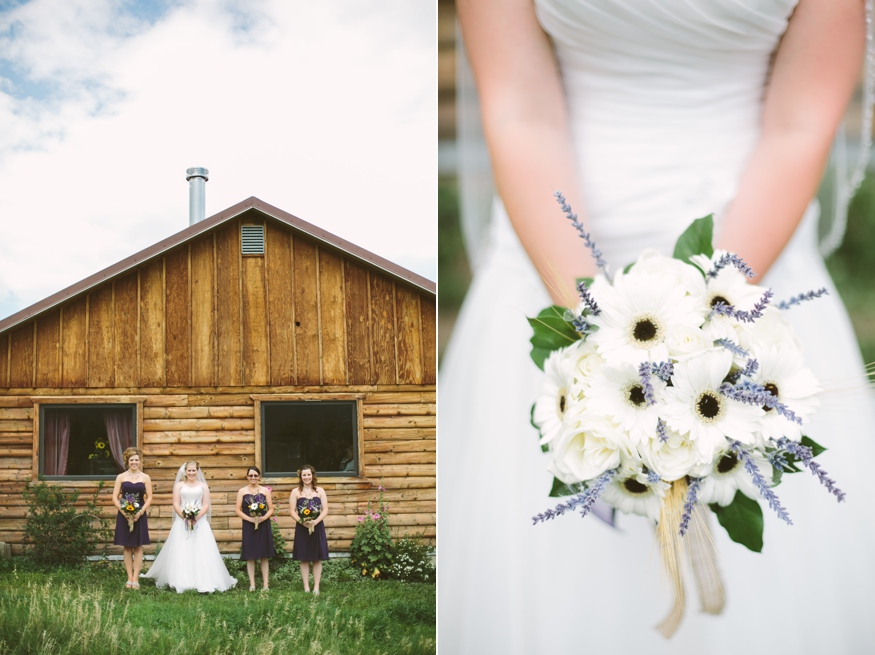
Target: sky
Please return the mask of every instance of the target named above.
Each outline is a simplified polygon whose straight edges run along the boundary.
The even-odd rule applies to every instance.
[[[209,168],[206,196],[206,217],[253,196],[426,277],[436,280],[437,210],[437,115],[436,2],[425,0],[0,0],[0,319],[7,316],[189,226],[187,167]]]

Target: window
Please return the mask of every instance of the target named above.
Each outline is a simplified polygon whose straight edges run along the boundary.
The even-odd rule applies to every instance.
[[[40,474],[47,477],[114,477],[124,469],[122,454],[126,448],[136,445],[137,423],[137,404],[39,404]]]
[[[294,400],[296,401],[261,402],[262,462],[265,476],[295,476],[298,469],[304,464],[314,466],[319,475],[356,476],[358,469],[358,403],[354,400]]]

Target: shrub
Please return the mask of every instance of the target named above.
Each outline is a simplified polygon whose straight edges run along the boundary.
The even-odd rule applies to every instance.
[[[407,582],[430,582],[434,580],[435,570],[431,557],[430,548],[419,535],[405,535],[394,543],[392,552],[393,556],[393,561],[387,572],[391,578]]]
[[[372,511],[370,500],[365,517],[359,517],[355,534],[350,547],[351,562],[359,567],[362,575],[369,575],[375,579],[385,575],[392,563],[392,541],[388,523],[389,519],[389,506],[385,503],[383,493],[385,488],[380,484],[379,511]]]
[[[81,564],[100,542],[108,540],[110,533],[106,519],[100,518],[97,502],[102,483],[98,487],[93,496],[85,503],[83,511],[77,511],[75,505],[80,495],[78,490],[65,491],[62,487],[41,482],[35,485],[28,482],[23,492],[23,497],[28,508],[24,534],[28,557],[39,564],[66,565]]]

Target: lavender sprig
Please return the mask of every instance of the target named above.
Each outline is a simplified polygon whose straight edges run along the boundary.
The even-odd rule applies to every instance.
[[[657,403],[653,386],[650,379],[652,363],[644,361],[640,364],[638,370],[639,378],[641,382],[646,403],[649,407]]]
[[[686,499],[684,505],[683,512],[679,528],[679,534],[684,537],[688,529],[692,514],[698,499],[698,494],[700,487],[700,478],[691,478],[687,493]]]
[[[666,443],[668,439],[668,435],[666,429],[664,421],[660,418],[657,422],[657,432],[660,443]]]
[[[715,278],[720,270],[731,264],[744,274],[749,278],[755,277],[754,271],[737,255],[730,253],[726,253],[716,262],[711,270],[707,273],[707,277],[711,279]]]
[[[601,310],[592,295],[589,289],[584,281],[580,281],[577,286],[577,287],[581,300],[585,303],[591,314],[596,316],[600,314]]]
[[[774,410],[779,414],[791,421],[801,425],[803,420],[762,386],[749,380],[745,380],[734,386],[728,383],[724,382],[718,390],[721,394],[732,399],[749,405],[764,406]]]
[[[737,310],[734,306],[726,304],[722,302],[717,302],[712,308],[711,315],[715,314],[727,316],[746,323],[752,323],[763,315],[763,312],[770,302],[774,294],[770,289],[766,289],[759,301],[755,304],[753,309],[749,311]]]
[[[785,310],[795,305],[801,304],[801,302],[818,298],[824,295],[828,295],[828,290],[824,287],[823,287],[815,291],[809,291],[798,295],[787,300],[781,301],[775,306],[779,309]]]
[[[583,225],[578,219],[577,215],[573,213],[572,208],[568,205],[564,196],[561,192],[557,191],[554,194],[557,201],[561,206],[562,210],[575,228],[578,230],[580,238],[584,239],[586,245],[596,262],[599,269],[607,276],[606,262],[602,257],[602,252],[598,249],[589,232],[587,232]]]
[[[767,454],[768,460],[771,466],[775,469],[786,471],[793,471],[786,458],[786,451],[779,448]]]
[[[590,329],[590,325],[582,316],[576,315],[570,320],[574,328],[578,333],[583,334],[587,333]]]
[[[533,525],[549,520],[561,515],[570,510],[580,507],[580,511],[582,518],[587,515],[610,481],[617,473],[617,469],[612,469],[607,471],[597,478],[593,484],[582,493],[571,497],[567,502],[557,504],[555,509],[548,509],[544,512],[538,514],[533,517]]]
[[[731,340],[724,338],[716,339],[714,343],[723,347],[729,350],[734,354],[741,357],[749,357],[750,353]]]
[[[835,486],[835,481],[828,477],[828,475],[817,462],[813,461],[813,454],[810,448],[782,436],[777,443],[779,449],[786,451],[793,455],[818,478],[822,485],[824,485],[828,491],[837,497],[838,502],[844,501],[846,494]]]
[[[655,375],[665,382],[669,382],[674,372],[674,364],[669,362],[652,363],[651,373]]]
[[[779,499],[760,472],[749,452],[743,448],[740,442],[733,439],[730,443],[730,448],[742,461],[754,484],[759,490],[764,499],[768,501],[770,508],[774,510],[778,516],[780,518],[790,525],[793,524],[787,512],[780,503]]]
[[[740,372],[740,377],[751,377],[759,369],[759,365],[758,361],[754,358],[749,358],[746,362],[745,368]]]

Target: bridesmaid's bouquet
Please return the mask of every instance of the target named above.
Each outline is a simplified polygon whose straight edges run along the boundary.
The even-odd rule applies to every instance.
[[[539,429],[542,449],[550,452],[554,484],[550,495],[570,498],[533,518],[536,524],[573,510],[587,516],[599,499],[615,510],[644,516],[655,523],[666,567],[680,585],[679,558],[686,540],[691,551],[713,548],[705,519],[712,511],[731,539],[758,553],[762,549],[763,518],[760,499],[790,525],[791,519],[774,490],[785,474],[808,469],[839,502],[845,496],[813,458],[825,450],[804,434],[804,426],[817,407],[818,381],[805,364],[800,344],[781,311],[826,293],[826,289],[805,293],[783,302],[773,303],[771,290],[748,283],[753,273],[737,255],[712,249],[712,217],[699,218],[681,235],[671,259],[649,249],[622,272],[609,276],[601,254],[560,193],[555,196],[598,262],[599,274],[593,279],[579,279],[580,304],[570,310],[554,305],[528,321],[534,329],[532,358],[547,375],[532,411],[532,423]],[[722,608],[722,587],[717,579],[718,598],[713,605],[717,612]]]
[[[193,531],[195,524],[195,520],[200,512],[201,506],[195,502],[189,501],[182,505],[182,515],[186,525],[186,527],[189,532]]]
[[[309,534],[313,533],[315,527],[311,522],[318,517],[321,512],[321,505],[315,502],[315,498],[305,498],[303,503],[300,505],[299,514],[303,523],[308,529]]]
[[[121,511],[129,526],[129,531],[132,532],[134,527],[135,517],[141,506],[139,495],[134,493],[124,493],[120,498]]]
[[[260,517],[266,515],[267,507],[266,496],[260,493],[251,497],[247,507],[250,517]],[[257,530],[260,524],[256,523],[254,525],[254,529]]]

